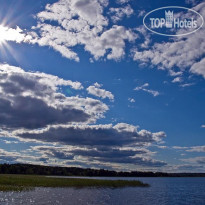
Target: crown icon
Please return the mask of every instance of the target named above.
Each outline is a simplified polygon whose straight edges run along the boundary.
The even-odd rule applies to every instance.
[[[167,12],[166,10],[165,12],[166,26],[168,28],[172,28],[173,22],[173,18],[174,14],[173,16],[173,10],[172,12],[170,11]]]

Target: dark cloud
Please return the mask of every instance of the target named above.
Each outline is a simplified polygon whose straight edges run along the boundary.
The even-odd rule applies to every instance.
[[[20,128],[20,127],[29,129],[45,127],[49,124],[53,124],[73,122],[86,122],[90,116],[81,110],[74,109],[70,108],[57,109],[53,107],[49,106],[42,100],[34,98],[27,96],[28,97],[15,96],[15,100],[12,102],[8,100],[4,99],[0,99],[0,124],[5,127],[12,128]]]
[[[92,162],[115,164],[126,164],[153,167],[161,167],[166,165],[166,163],[161,161],[151,159],[152,153],[147,149],[145,147],[152,143],[161,142],[165,135],[163,132],[154,133],[144,130],[138,131],[136,126],[123,123],[120,123],[114,126],[110,125],[80,125],[58,126],[47,128],[43,130],[29,131],[22,131],[14,133],[19,137],[25,139],[34,139],[42,142],[53,143],[57,143],[59,147],[52,147],[44,146],[34,147],[32,149],[43,156],[55,158],[61,160],[66,160],[75,161],[75,159],[84,159],[88,164]]]
[[[87,163],[94,162],[103,163],[128,164],[152,167],[161,167],[166,165],[166,163],[161,161],[151,159],[148,155],[151,153],[148,150],[144,149],[135,150],[129,149],[131,150],[124,150],[117,148],[110,148],[102,150],[103,149],[95,149],[97,148],[89,149],[75,148],[69,149],[61,147],[38,146],[37,146],[32,148],[35,151],[37,151],[42,154],[42,156],[57,158],[59,160],[72,160],[72,161],[76,158],[82,158],[86,159]]]
[[[67,126],[63,127],[62,126],[56,127],[52,127],[40,131],[22,132],[16,134],[20,137],[27,139],[34,139],[45,142],[55,142],[67,145],[79,146],[79,145],[100,147],[105,146],[110,147],[121,146],[119,147],[126,146],[143,146],[144,144],[157,142],[161,140],[165,137],[165,132],[152,133],[148,131],[144,130],[138,131],[136,127],[124,123],[120,123],[115,126],[109,125],[92,125],[94,126],[84,125]]]
[[[1,89],[0,98],[0,126],[6,128],[23,128],[30,129],[46,127],[47,125],[58,124],[64,124],[74,122],[85,122],[94,121],[101,116],[109,108],[100,101],[89,98],[67,97],[58,91],[59,86],[70,86],[74,89],[81,89],[82,85],[78,82],[73,82],[68,80],[64,80],[54,76],[43,73],[36,73],[26,72],[19,68],[6,65],[0,65],[0,91]]]
[[[71,152],[75,155],[86,156],[89,158],[94,159],[100,162],[118,163],[123,164],[128,164],[145,166],[149,166],[160,167],[166,165],[166,163],[159,161],[150,159],[150,158],[143,157],[143,154],[145,157],[148,151],[142,150],[126,150],[114,149],[110,149],[109,151],[89,150],[74,150]],[[139,156],[134,156],[137,155]]]

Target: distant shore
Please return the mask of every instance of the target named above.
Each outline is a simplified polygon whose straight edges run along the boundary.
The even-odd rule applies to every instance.
[[[128,172],[122,171],[117,171],[101,169],[82,168],[76,167],[64,167],[44,166],[40,165],[24,164],[0,164],[0,174],[11,174],[32,175],[40,175],[53,176],[51,175],[58,176],[79,176],[102,177],[205,177],[205,173],[174,173],[158,172],[154,172],[132,171]]]
[[[104,187],[111,188],[134,187],[148,187],[149,185],[137,180],[105,180],[97,179],[75,178],[64,178],[40,176],[32,175],[5,175],[0,174],[0,191],[28,191],[36,187],[63,187],[86,188],[84,187],[91,188],[100,188]]]

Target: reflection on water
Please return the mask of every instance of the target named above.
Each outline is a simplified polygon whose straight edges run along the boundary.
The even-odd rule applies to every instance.
[[[0,192],[0,205],[20,205],[18,204],[28,205],[32,204],[39,205],[45,205],[49,204],[54,205],[58,204],[67,205],[125,205],[170,205],[205,205],[205,178],[120,178],[123,179],[139,179],[142,181],[151,185],[151,187],[145,188],[140,187],[134,188],[124,188],[112,189],[108,188],[100,189],[91,189],[85,188],[81,189],[67,188],[37,188],[34,190],[27,192],[22,192],[18,193],[14,192]]]

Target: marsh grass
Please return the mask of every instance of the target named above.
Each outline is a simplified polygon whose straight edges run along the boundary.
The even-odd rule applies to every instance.
[[[95,188],[105,188],[103,187],[112,188],[133,187],[148,187],[149,185],[136,180],[129,181],[127,180],[106,180],[96,179],[74,178],[59,178],[42,176],[30,175],[0,175],[0,191],[26,191],[32,189],[36,187],[69,187],[82,188],[86,187]]]

